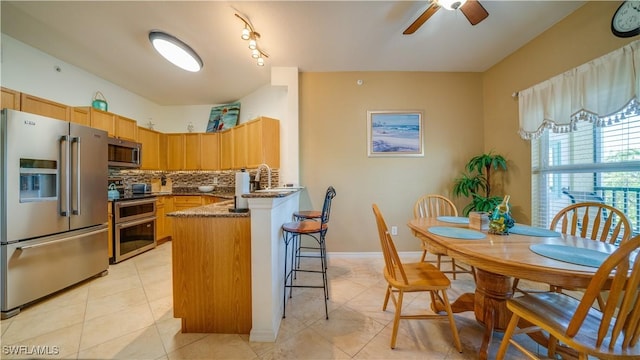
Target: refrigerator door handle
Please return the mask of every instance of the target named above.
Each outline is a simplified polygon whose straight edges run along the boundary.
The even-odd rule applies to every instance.
[[[46,246],[48,246],[77,239],[80,238],[87,237],[99,234],[108,231],[107,227],[102,229],[98,230],[69,237],[62,239],[46,242],[30,245],[16,247],[17,250],[24,250],[36,248]]]
[[[71,176],[71,191],[75,193],[74,199],[71,210],[73,215],[80,215],[81,213],[80,203],[81,193],[81,158],[80,160],[81,152],[81,146],[80,137],[71,137],[71,143],[73,152],[71,157],[72,161],[72,165],[75,170],[75,176]]]
[[[70,216],[69,209],[69,188],[68,184],[69,178],[69,166],[68,162],[70,149],[69,136],[65,135],[60,138],[60,154],[59,158],[61,163],[59,169],[60,175],[60,179],[58,183],[60,195],[59,200],[59,211],[61,216],[68,217]]]

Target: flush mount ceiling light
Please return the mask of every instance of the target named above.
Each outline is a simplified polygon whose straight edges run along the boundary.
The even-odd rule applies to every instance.
[[[467,0],[438,0],[437,3],[442,7],[448,10],[455,10],[462,6],[466,1]]]
[[[203,63],[201,59],[193,49],[185,43],[173,36],[161,31],[154,31],[149,32],[149,39],[155,49],[166,59],[175,65],[185,70],[192,72],[196,72],[201,70]]]
[[[251,51],[252,58],[256,59],[256,64],[259,66],[264,66],[265,62],[264,58],[268,58],[268,55],[264,51],[259,48],[257,41],[260,37],[260,34],[254,30],[253,26],[243,17],[236,13],[235,16],[239,18],[244,24],[244,28],[241,33],[241,39],[248,40],[248,46]]]

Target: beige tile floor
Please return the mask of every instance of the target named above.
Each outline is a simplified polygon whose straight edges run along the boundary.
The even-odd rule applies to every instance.
[[[357,258],[331,257],[329,263],[330,289],[329,320],[325,320],[321,289],[297,289],[287,306],[287,317],[283,320],[276,343],[249,342],[248,335],[220,334],[184,334],[180,332],[180,320],[172,317],[171,254],[171,241],[150,251],[110,267],[108,276],[90,280],[25,308],[15,317],[1,321],[2,359],[24,358],[99,359],[392,359],[472,359],[477,357],[483,330],[470,313],[455,315],[463,347],[462,354],[454,349],[447,320],[401,320],[396,350],[389,349],[394,307],[390,305],[386,312],[381,311],[386,285],[381,274],[382,260],[370,257]],[[428,296],[411,294],[405,297],[405,310],[410,311],[428,311]],[[453,299],[462,292],[473,290],[473,280],[463,274],[454,284],[448,295]],[[495,334],[489,356],[493,359],[501,337]],[[510,348],[509,359],[521,359],[523,355]],[[23,346],[20,354],[11,353],[12,345]],[[33,356],[34,347],[38,347],[45,355]],[[531,350],[538,351],[537,345],[527,341]]]

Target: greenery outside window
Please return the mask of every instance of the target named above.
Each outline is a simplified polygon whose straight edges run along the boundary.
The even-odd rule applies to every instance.
[[[578,122],[572,132],[545,132],[538,138],[532,140],[532,225],[548,228],[553,217],[563,208],[575,202],[601,202],[622,210],[628,217],[632,225],[634,234],[640,234],[640,117],[637,104],[630,104],[626,109],[603,122],[604,126],[588,122]],[[619,114],[626,114],[623,118]]]

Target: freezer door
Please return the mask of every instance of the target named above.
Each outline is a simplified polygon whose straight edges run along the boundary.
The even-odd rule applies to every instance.
[[[70,166],[71,173],[70,178],[70,213],[71,229],[77,229],[98,224],[103,224],[107,222],[107,214],[105,210],[108,200],[107,196],[108,180],[108,143],[107,132],[92,128],[70,123],[70,149],[71,153]]]
[[[0,246],[0,256],[2,282],[1,307],[4,316],[19,307],[29,302],[33,301],[108,270],[108,254],[107,225],[101,225],[91,228]]]
[[[67,213],[67,191],[65,185],[67,177],[68,141],[69,123],[32,114],[3,109],[1,119],[2,157],[0,155],[2,184],[1,208],[3,213],[0,217],[3,243],[67,231],[69,227],[69,218],[62,214]]]

